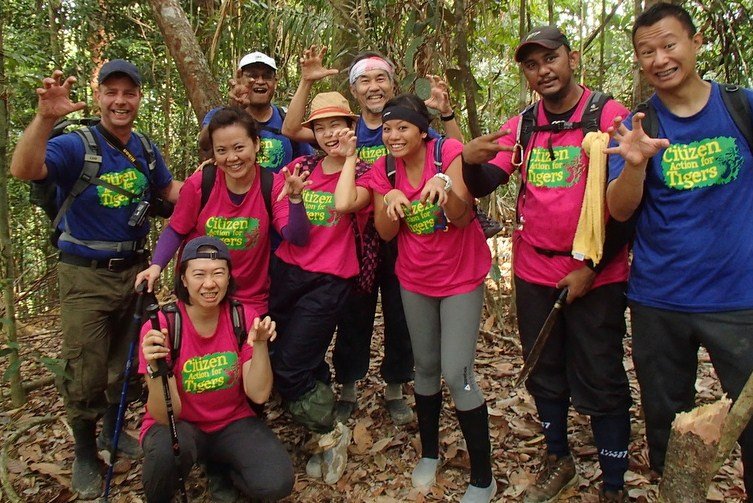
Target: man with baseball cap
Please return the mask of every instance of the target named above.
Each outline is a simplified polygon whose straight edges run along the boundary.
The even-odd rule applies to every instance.
[[[255,118],[260,127],[261,147],[256,159],[259,165],[276,173],[293,159],[303,155],[313,154],[313,149],[308,143],[294,141],[282,134],[281,129],[286,114],[282,107],[272,104],[277,82],[276,76],[277,66],[274,58],[257,51],[244,55],[239,62],[235,77],[231,82],[231,99],[244,108]]]
[[[129,341],[127,331],[135,305],[133,289],[136,273],[145,267],[147,252],[144,247],[149,228],[148,219],[134,219],[132,215],[156,194],[172,202],[176,201],[181,184],[173,180],[156,146],[132,129],[141,101],[142,75],[132,63],[117,58],[104,64],[99,73],[94,98],[101,112],[101,122],[96,126],[48,139],[55,123],[68,114],[85,108],[83,102],[74,103],[68,98],[76,77],[63,78],[63,72],[56,69],[38,90],[38,111],[16,146],[11,164],[11,173],[20,179],[38,181],[50,180],[56,183],[59,203],[65,199],[75,186],[83,189],[67,208],[58,225],[59,275],[63,341],[61,355],[65,362],[66,373],[59,383],[75,442],[75,454],[71,481],[73,490],[83,499],[94,499],[102,491],[102,480],[96,450],[109,448],[115,427],[124,364],[128,356]],[[141,450],[135,438],[121,434],[117,450],[128,457],[141,457]],[[86,158],[86,163],[98,158],[98,175],[90,182],[81,183],[80,178]],[[96,142],[99,156],[85,155],[90,142]],[[104,418],[101,433],[95,436],[98,418]],[[147,141],[152,153],[146,152]]]
[[[626,332],[624,291],[628,272],[626,238],[607,223],[604,241],[594,240],[599,251],[592,257],[577,254],[581,225],[581,211],[590,194],[603,205],[603,185],[592,182],[599,173],[604,178],[605,154],[586,150],[583,139],[598,137],[606,146],[606,131],[614,118],[627,112],[618,102],[577,84],[574,72],[579,62],[579,52],[571,50],[567,37],[555,26],[544,26],[533,29],[520,43],[514,55],[531,87],[542,99],[506,122],[500,131],[474,139],[463,150],[463,176],[470,191],[478,198],[490,193],[499,185],[506,182],[517,167],[521,170],[522,184],[517,204],[518,223],[513,235],[515,284],[518,325],[524,354],[527,359],[557,297],[566,290],[568,303],[562,310],[560,320],[555,324],[526,385],[534,399],[547,447],[545,464],[535,483],[525,491],[526,503],[551,501],[577,481],[575,464],[567,442],[567,421],[570,402],[579,413],[590,416],[602,477],[599,501],[627,501],[624,487],[630,429],[629,414],[631,399],[624,366],[622,340]],[[604,211],[595,211],[599,225]],[[589,163],[601,162],[601,170]]]

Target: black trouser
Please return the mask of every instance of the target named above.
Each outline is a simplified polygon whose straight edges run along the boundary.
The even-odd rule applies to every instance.
[[[687,313],[657,309],[630,302],[633,340],[633,357],[641,393],[641,402],[644,411],[650,463],[653,469],[662,472],[672,423],[676,413],[694,408],[699,346],[706,348],[723,389],[731,399],[736,400],[753,370],[753,310],[711,313]],[[744,469],[744,481],[749,502],[753,494],[753,424],[749,424],[739,439]]]
[[[338,317],[350,289],[351,281],[330,274],[310,272],[284,262],[274,257],[273,261],[269,302],[270,317],[276,321],[278,335],[271,347],[271,361],[276,388],[284,400],[294,401],[315,387],[315,381],[330,382],[329,368],[325,360],[325,355],[334,333]]]
[[[273,432],[259,418],[251,417],[235,421],[221,430],[211,433],[204,433],[191,423],[178,421],[176,425],[181,453],[180,462],[181,470],[184,480],[197,460],[208,464],[222,463],[229,468],[232,482],[246,496],[272,502],[291,494],[295,478],[292,462],[283,445]],[[151,503],[169,502],[177,490],[177,470],[169,429],[166,425],[154,424],[146,434],[143,440],[144,453],[143,472],[143,483],[147,501]]]
[[[338,322],[337,335],[333,356],[336,380],[340,383],[354,382],[363,378],[368,370],[378,291],[381,290],[381,302],[384,319],[384,356],[380,369],[383,379],[388,383],[404,383],[413,379],[413,369],[414,363],[409,334],[402,305],[399,283],[394,271],[396,256],[394,243],[382,243],[380,250],[380,263],[377,269],[373,291],[365,294],[353,290],[348,297]]]
[[[534,397],[550,400],[572,400],[573,407],[582,414],[599,416],[624,413],[628,411],[632,402],[625,370],[623,364],[623,340],[625,333],[625,282],[599,286],[563,308],[537,363],[525,386]],[[558,289],[529,283],[515,276],[517,315],[524,356],[527,360],[539,332],[557,297]]]

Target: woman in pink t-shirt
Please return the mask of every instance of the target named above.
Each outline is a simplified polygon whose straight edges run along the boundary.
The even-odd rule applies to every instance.
[[[390,153],[390,165],[394,161],[394,176],[387,175],[387,158],[383,157],[376,161],[370,173],[370,183],[374,198],[375,225],[382,238],[387,241],[397,237],[398,249],[396,272],[401,285],[401,294],[415,359],[415,402],[423,454],[412,474],[413,487],[426,488],[434,483],[438,464],[439,417],[442,403],[441,378],[445,379],[455,404],[457,417],[466,440],[471,463],[471,480],[462,502],[489,502],[497,489],[491,470],[487,409],[483,396],[476,384],[473,368],[483,297],[483,282],[491,264],[491,256],[473,207],[474,201],[464,184],[461,172],[461,142],[451,139],[440,141],[429,137],[429,114],[422,100],[414,95],[401,95],[387,103],[382,114],[384,143]],[[337,195],[343,209],[359,204],[359,199],[366,190],[357,186],[350,175]]]
[[[303,125],[312,129],[319,146],[326,156],[307,156],[296,159],[276,176],[273,186],[273,224],[283,237],[271,263],[270,314],[278,324],[279,336],[273,345],[272,362],[276,387],[293,419],[315,433],[328,433],[336,429],[340,440],[334,447],[312,457],[306,472],[321,473],[326,483],[336,483],[345,469],[350,432],[343,424],[334,422],[334,395],[329,385],[330,374],[325,355],[334,333],[339,314],[359,269],[353,225],[354,216],[336,209],[334,199],[334,192],[342,170],[355,167],[357,162],[355,133],[352,128],[356,116],[352,114],[347,100],[337,92],[319,93],[313,98],[309,118]]]
[[[150,322],[143,326],[139,371],[147,375],[148,399],[142,424],[141,439],[144,452],[143,481],[147,502],[169,501],[177,489],[178,463],[185,479],[194,463],[201,461],[210,466],[219,462],[226,467],[234,486],[247,496],[267,501],[281,499],[290,494],[294,480],[292,461],[276,435],[254,414],[248,400],[262,404],[269,396],[272,386],[272,374],[267,344],[276,337],[275,323],[268,317],[254,319],[246,338],[239,342],[240,334],[235,333],[228,296],[235,286],[231,272],[231,255],[225,243],[210,236],[201,236],[188,242],[183,250],[176,290],[178,315],[181,320],[180,338],[169,339],[165,316],[160,313],[162,332],[152,329]],[[162,375],[166,370],[180,451],[180,463],[174,458]],[[168,363],[163,369],[158,365],[164,358]]]
[[[255,119],[237,106],[219,109],[212,117],[208,129],[217,169],[208,197],[202,204],[202,170],[192,174],[184,184],[169,224],[162,233],[155,249],[152,264],[137,276],[136,285],[146,279],[150,292],[155,280],[182,244],[195,236],[210,235],[222,240],[228,247],[234,263],[234,272],[238,287],[234,297],[245,305],[248,320],[267,312],[269,281],[270,238],[269,233],[270,218],[262,191],[263,170],[256,161],[260,145],[258,128]]]

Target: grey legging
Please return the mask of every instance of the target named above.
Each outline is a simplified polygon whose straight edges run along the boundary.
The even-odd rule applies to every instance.
[[[421,395],[431,396],[439,392],[441,387],[441,380],[443,376],[449,388],[457,409],[463,411],[475,409],[484,403],[484,398],[477,386],[473,370],[483,298],[483,284],[469,293],[445,297],[431,297],[400,289],[415,360],[415,392]]]

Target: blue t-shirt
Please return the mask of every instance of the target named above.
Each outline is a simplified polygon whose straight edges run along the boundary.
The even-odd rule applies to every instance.
[[[671,145],[649,160],[644,190],[644,199],[637,211],[637,230],[628,294],[630,300],[652,307],[685,312],[718,312],[753,308],[753,161],[749,145],[735,125],[722,100],[719,85],[712,82],[711,96],[704,108],[691,117],[679,117],[671,113],[654,94],[650,100],[659,120],[658,137],[670,139]],[[624,158],[613,154],[609,160],[609,181],[618,177],[624,167]],[[753,92],[744,89],[749,100],[753,105]],[[632,121],[629,116],[625,123],[629,127]]]
[[[139,240],[147,236],[149,229],[148,220],[138,228],[128,227],[128,221],[140,200],[149,198],[149,181],[144,171],[147,167],[147,159],[141,142],[136,135],[132,134],[126,146],[129,151],[135,155],[141,167],[134,166],[122,153],[107,143],[95,128],[90,128],[101,149],[102,162],[98,176],[106,181],[136,194],[144,194],[142,198],[132,199],[100,186],[90,185],[76,198],[59,225],[59,229],[69,231],[76,239],[87,241],[93,240],[114,242]],[[57,184],[58,205],[62,203],[78,178],[83,167],[85,151],[84,143],[76,133],[70,133],[51,139],[47,145],[45,163],[48,170],[48,178]],[[61,251],[96,260],[128,256],[130,252],[118,252],[95,250],[66,241],[61,241],[57,244]],[[172,180],[172,176],[168,170],[160,153],[155,145],[154,150],[156,165],[153,183],[160,190],[168,186]]]
[[[283,120],[278,107],[273,105],[273,113],[271,118],[267,122],[259,123],[260,128],[261,146],[257,159],[258,164],[262,167],[277,173],[294,159],[306,155],[310,155],[314,153],[313,149],[309,144],[292,141],[280,132],[282,126]]]
[[[369,129],[361,115],[358,120],[356,128],[357,146],[357,152],[359,159],[369,164],[372,164],[379,158],[389,153],[383,142],[382,135],[382,127],[381,125],[375,129]],[[428,133],[430,138],[435,139],[441,136],[438,132],[430,127]]]

